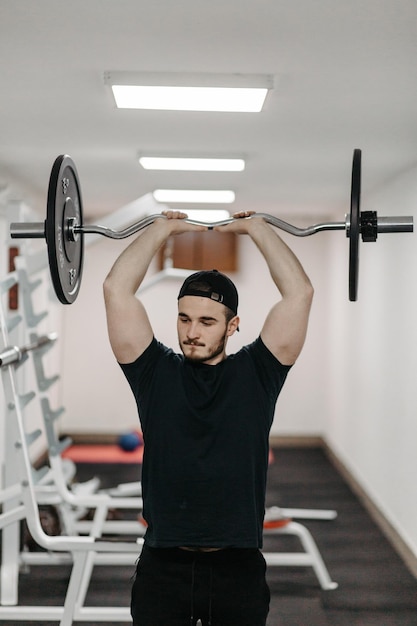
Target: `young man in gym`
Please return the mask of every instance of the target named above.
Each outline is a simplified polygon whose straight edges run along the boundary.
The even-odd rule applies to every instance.
[[[313,293],[311,284],[295,255],[264,220],[251,213],[237,213],[231,223],[217,227],[223,231],[249,235],[265,259],[271,275],[281,297],[268,314],[258,338],[231,356],[226,355],[227,340],[239,327],[238,294],[231,280],[217,271],[198,272],[187,279],[179,291],[177,329],[181,355],[157,342],[146,312],[136,293],[156,252],[170,236],[207,228],[185,222],[186,213],[169,211],[150,226],[122,252],[105,280],[104,293],[110,343],[135,396],[144,437],[145,450],[142,469],[143,515],[147,528],[132,590],[131,608],[134,626],[194,626],[199,619],[204,626],[265,626],[269,607],[269,590],[265,578],[266,564],[261,553],[269,438],[277,398],[290,368],[296,360],[304,343]]]

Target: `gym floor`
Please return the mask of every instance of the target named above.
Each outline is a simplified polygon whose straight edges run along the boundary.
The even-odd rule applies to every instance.
[[[271,604],[268,626],[417,626],[417,582],[385,537],[320,448],[279,448],[274,450],[274,462],[270,465],[267,498],[267,506],[318,509],[335,509],[339,515],[333,521],[301,520],[313,535],[332,578],[340,585],[335,591],[322,591],[311,568],[303,567],[269,567],[268,580],[271,591]],[[29,572],[20,575],[20,604],[58,604],[63,601],[70,569],[63,567],[32,567]],[[86,605],[115,605],[128,606],[132,572],[128,567],[102,566],[95,569],[87,599]],[[83,481],[95,475],[100,476],[103,488],[119,482],[135,481],[139,479],[140,466],[136,464],[78,464],[77,469],[77,481]],[[291,536],[270,536],[265,538],[264,551],[295,551],[300,549],[297,538]],[[39,624],[39,622],[17,622],[23,626]],[[90,626],[103,626],[100,622],[89,622]],[[4,626],[12,626],[12,622],[3,622]]]

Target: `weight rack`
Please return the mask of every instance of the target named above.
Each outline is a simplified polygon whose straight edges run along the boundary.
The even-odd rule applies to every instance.
[[[39,520],[39,505],[48,503],[57,504],[63,501],[54,484],[55,477],[52,468],[46,465],[39,470],[32,465],[30,447],[43,435],[40,428],[27,432],[25,411],[37,399],[43,408],[43,419],[49,422],[56,438],[53,423],[63,410],[51,411],[44,394],[57,381],[59,376],[46,377],[42,359],[53,345],[52,339],[32,352],[37,390],[19,393],[19,370],[30,359],[25,351],[0,368],[5,397],[4,458],[3,483],[0,490],[0,498],[2,509],[0,516],[0,528],[2,532],[2,556],[0,576],[0,621],[9,620],[13,622],[31,620],[42,622],[59,621],[61,626],[70,626],[75,621],[131,621],[129,607],[83,607],[94,564],[120,562],[133,566],[141,547],[137,541],[118,543],[102,541],[97,542],[95,535],[50,537],[44,533]],[[42,279],[32,281],[25,268],[26,262],[21,258],[16,260],[17,270],[8,274],[0,283],[0,353],[10,355],[10,334],[24,322],[28,328],[34,328],[47,316],[48,312],[34,313],[32,294],[42,282]],[[18,583],[21,564],[42,564],[70,564],[72,568],[64,606],[22,606],[18,604]],[[20,286],[20,294],[23,300],[23,316],[19,313],[8,316],[3,302],[9,289],[16,285]],[[25,521],[34,540],[47,551],[34,554],[35,558],[31,560],[31,554],[21,552],[21,524]],[[59,442],[55,438],[56,445],[54,452],[59,455],[68,442]],[[37,333],[31,333],[31,340],[34,344],[38,337]],[[95,499],[91,495],[87,497],[89,503]],[[36,268],[37,262],[32,263],[27,264]]]

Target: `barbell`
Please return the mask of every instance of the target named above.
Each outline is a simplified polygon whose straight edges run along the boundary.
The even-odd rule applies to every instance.
[[[15,346],[6,346],[0,353],[0,367],[5,367],[14,363],[19,363],[29,351],[35,351],[57,340],[57,333],[48,333],[50,334],[35,337],[31,343],[21,347]]]
[[[67,155],[59,155],[54,163],[50,175],[47,200],[47,213],[45,222],[32,222],[12,223],[10,227],[11,238],[45,238],[47,246],[49,265],[54,289],[59,301],[64,304],[70,304],[74,302],[80,290],[84,257],[84,234],[96,234],[115,239],[127,238],[153,223],[156,219],[166,217],[158,214],[149,216],[120,231],[113,230],[104,226],[83,224],[81,188],[75,162]],[[359,260],[359,246],[360,238],[365,242],[375,242],[379,233],[413,232],[413,216],[379,217],[376,211],[360,212],[361,182],[361,149],[355,149],[353,153],[351,187],[350,211],[343,222],[319,223],[306,228],[300,228],[268,214],[258,213],[256,215],[275,227],[295,236],[303,237],[330,230],[345,230],[349,241],[349,301],[356,301],[358,292]],[[212,223],[206,223],[186,218],[188,223],[206,226],[210,229],[233,222],[233,218]]]

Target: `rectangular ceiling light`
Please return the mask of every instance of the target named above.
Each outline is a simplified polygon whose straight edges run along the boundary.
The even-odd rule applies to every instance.
[[[261,112],[268,90],[273,87],[272,75],[217,74],[141,73],[121,72],[106,72],[104,78],[106,84],[110,85],[118,108],[169,110],[199,111],[242,112]]]
[[[163,157],[141,156],[138,161],[144,169],[151,170],[210,171],[243,171],[245,167],[245,163],[243,159],[233,158],[204,158],[200,157],[196,158],[186,157]]]
[[[209,223],[217,222],[226,220],[230,218],[230,214],[227,210],[217,209],[193,209],[191,210],[186,210],[188,218],[194,220]]]
[[[112,87],[116,103],[118,108],[138,109],[219,112],[260,112],[266,96],[267,90],[236,89],[229,88],[171,87],[131,86],[116,85]]]
[[[212,204],[216,203],[225,204],[233,203],[235,199],[235,192],[228,190],[202,190],[158,189],[153,192],[154,199],[159,202],[164,203],[208,203]]]

